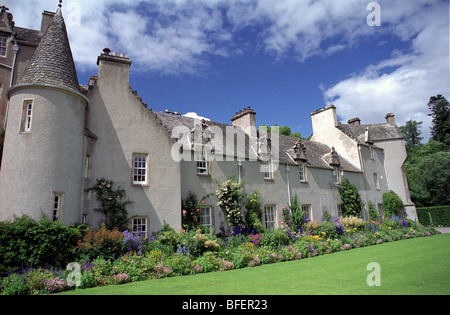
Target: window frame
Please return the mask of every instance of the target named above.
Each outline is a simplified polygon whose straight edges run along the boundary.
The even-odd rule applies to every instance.
[[[378,173],[373,173],[373,177],[374,183],[376,190],[380,190],[381,189],[380,185],[380,181],[379,178]]]
[[[31,131],[33,120],[33,113],[35,105],[34,104],[34,100],[30,99],[25,99],[27,100],[23,100],[22,111],[22,116],[20,128],[20,132],[23,133],[31,133]]]
[[[148,216],[142,215],[136,215],[131,218],[131,231],[134,235],[138,235],[139,232],[144,234],[144,237],[148,237],[149,220]],[[143,231],[142,227],[146,227],[145,228]],[[142,220],[144,220],[143,224],[142,221]],[[135,222],[138,221],[140,222]],[[140,230],[138,229],[141,228]]]
[[[149,184],[149,154],[147,153],[133,153],[132,158],[132,164],[131,177],[132,185],[139,186],[148,186]],[[137,156],[138,157],[145,157],[145,161],[140,160],[136,161]],[[143,167],[139,164],[137,167],[135,162],[140,163],[145,163],[144,167]],[[136,173],[136,171],[140,171],[144,171],[144,174],[140,173]],[[143,176],[144,180],[136,180],[136,178],[141,178],[142,179]]]
[[[196,159],[197,165],[196,164],[197,169],[197,175],[200,176],[209,176],[210,174],[210,165],[207,152],[205,149],[205,151],[201,151],[197,156],[197,161]]]
[[[305,213],[304,218],[306,219],[313,220],[313,217],[312,208],[311,204],[302,204],[301,207],[301,211],[305,211]]]
[[[62,218],[64,207],[64,193],[60,192],[54,192],[53,194],[52,213],[52,220],[53,222],[60,221],[62,222]]]
[[[263,215],[264,222],[264,226],[267,230],[268,229],[276,228],[277,224],[277,220],[276,213],[277,213],[276,209],[276,205],[270,204],[266,205],[265,204],[263,209],[264,211],[264,217]],[[269,215],[272,217],[268,217],[269,212],[268,210],[272,211],[274,212]],[[272,220],[268,220],[268,218],[270,219]]]
[[[0,37],[0,57],[2,57],[6,58],[7,56],[8,39],[7,37],[1,36]],[[4,40],[4,47],[2,44]],[[4,54],[2,54],[2,51],[4,51]]]
[[[306,166],[304,162],[300,162],[299,165],[299,178],[300,182],[304,183],[307,182],[307,170]]]
[[[264,180],[273,180],[273,176],[272,159],[270,158],[266,159],[261,159],[261,170],[264,174]]]
[[[333,166],[332,173],[332,180],[334,185],[339,185],[341,183],[340,172],[338,167],[337,166]]]
[[[212,231],[213,227],[213,207],[208,205],[204,205],[199,208],[200,210],[200,217],[199,215],[201,225],[210,228]],[[209,218],[209,224],[206,224],[205,222],[205,218]]]

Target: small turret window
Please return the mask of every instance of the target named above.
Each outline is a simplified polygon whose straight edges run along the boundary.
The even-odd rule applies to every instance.
[[[33,105],[33,101],[31,100],[25,100],[23,106],[22,114],[21,129],[20,127],[21,132],[30,132],[31,130],[32,123]]]

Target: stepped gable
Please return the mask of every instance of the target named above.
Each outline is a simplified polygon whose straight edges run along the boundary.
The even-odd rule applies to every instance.
[[[67,34],[66,26],[62,15],[61,8],[58,9],[41,40],[31,60],[27,66],[18,84],[45,84],[67,88],[80,93],[80,89],[72,54]]]

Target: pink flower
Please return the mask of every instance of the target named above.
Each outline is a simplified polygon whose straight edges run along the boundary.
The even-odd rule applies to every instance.
[[[183,210],[182,213],[185,214],[188,212],[185,210]]]

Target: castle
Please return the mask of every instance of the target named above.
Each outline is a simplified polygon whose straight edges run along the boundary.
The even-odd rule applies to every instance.
[[[130,220],[130,229],[140,229],[145,232],[159,230],[165,222],[176,228],[181,226],[181,200],[192,190],[201,198],[218,188],[213,178],[221,182],[233,175],[246,182],[245,192],[260,191],[264,226],[278,227],[282,220],[282,208],[290,202],[290,197],[296,193],[308,218],[320,221],[325,211],[335,217],[341,215],[338,187],[344,177],[356,185],[365,206],[364,215],[367,219],[369,201],[382,213],[382,194],[393,189],[403,200],[407,217],[417,219],[415,207],[410,198],[403,166],[406,156],[403,138],[396,125],[393,114],[387,114],[383,123],[363,125],[357,117],[346,124],[338,123],[335,106],[329,105],[311,113],[313,137],[307,140],[257,130],[255,111],[249,107],[236,112],[229,125],[183,116],[178,113],[152,111],[129,85],[130,59],[106,49],[97,57],[98,73],[91,77],[87,85],[79,85],[61,7],[54,13],[44,11],[41,31],[28,30],[15,26],[11,15],[3,6],[0,17],[0,60],[5,66],[1,67],[2,101],[0,105],[6,128],[3,157],[0,173],[0,221],[12,220],[14,216],[26,214],[36,218],[43,214],[67,224],[82,222],[97,226],[102,218],[94,209],[99,206],[94,194],[86,191],[100,178],[108,178],[123,187],[132,203],[127,208]],[[227,223],[214,197],[208,197],[201,208],[202,223],[219,231]]]

